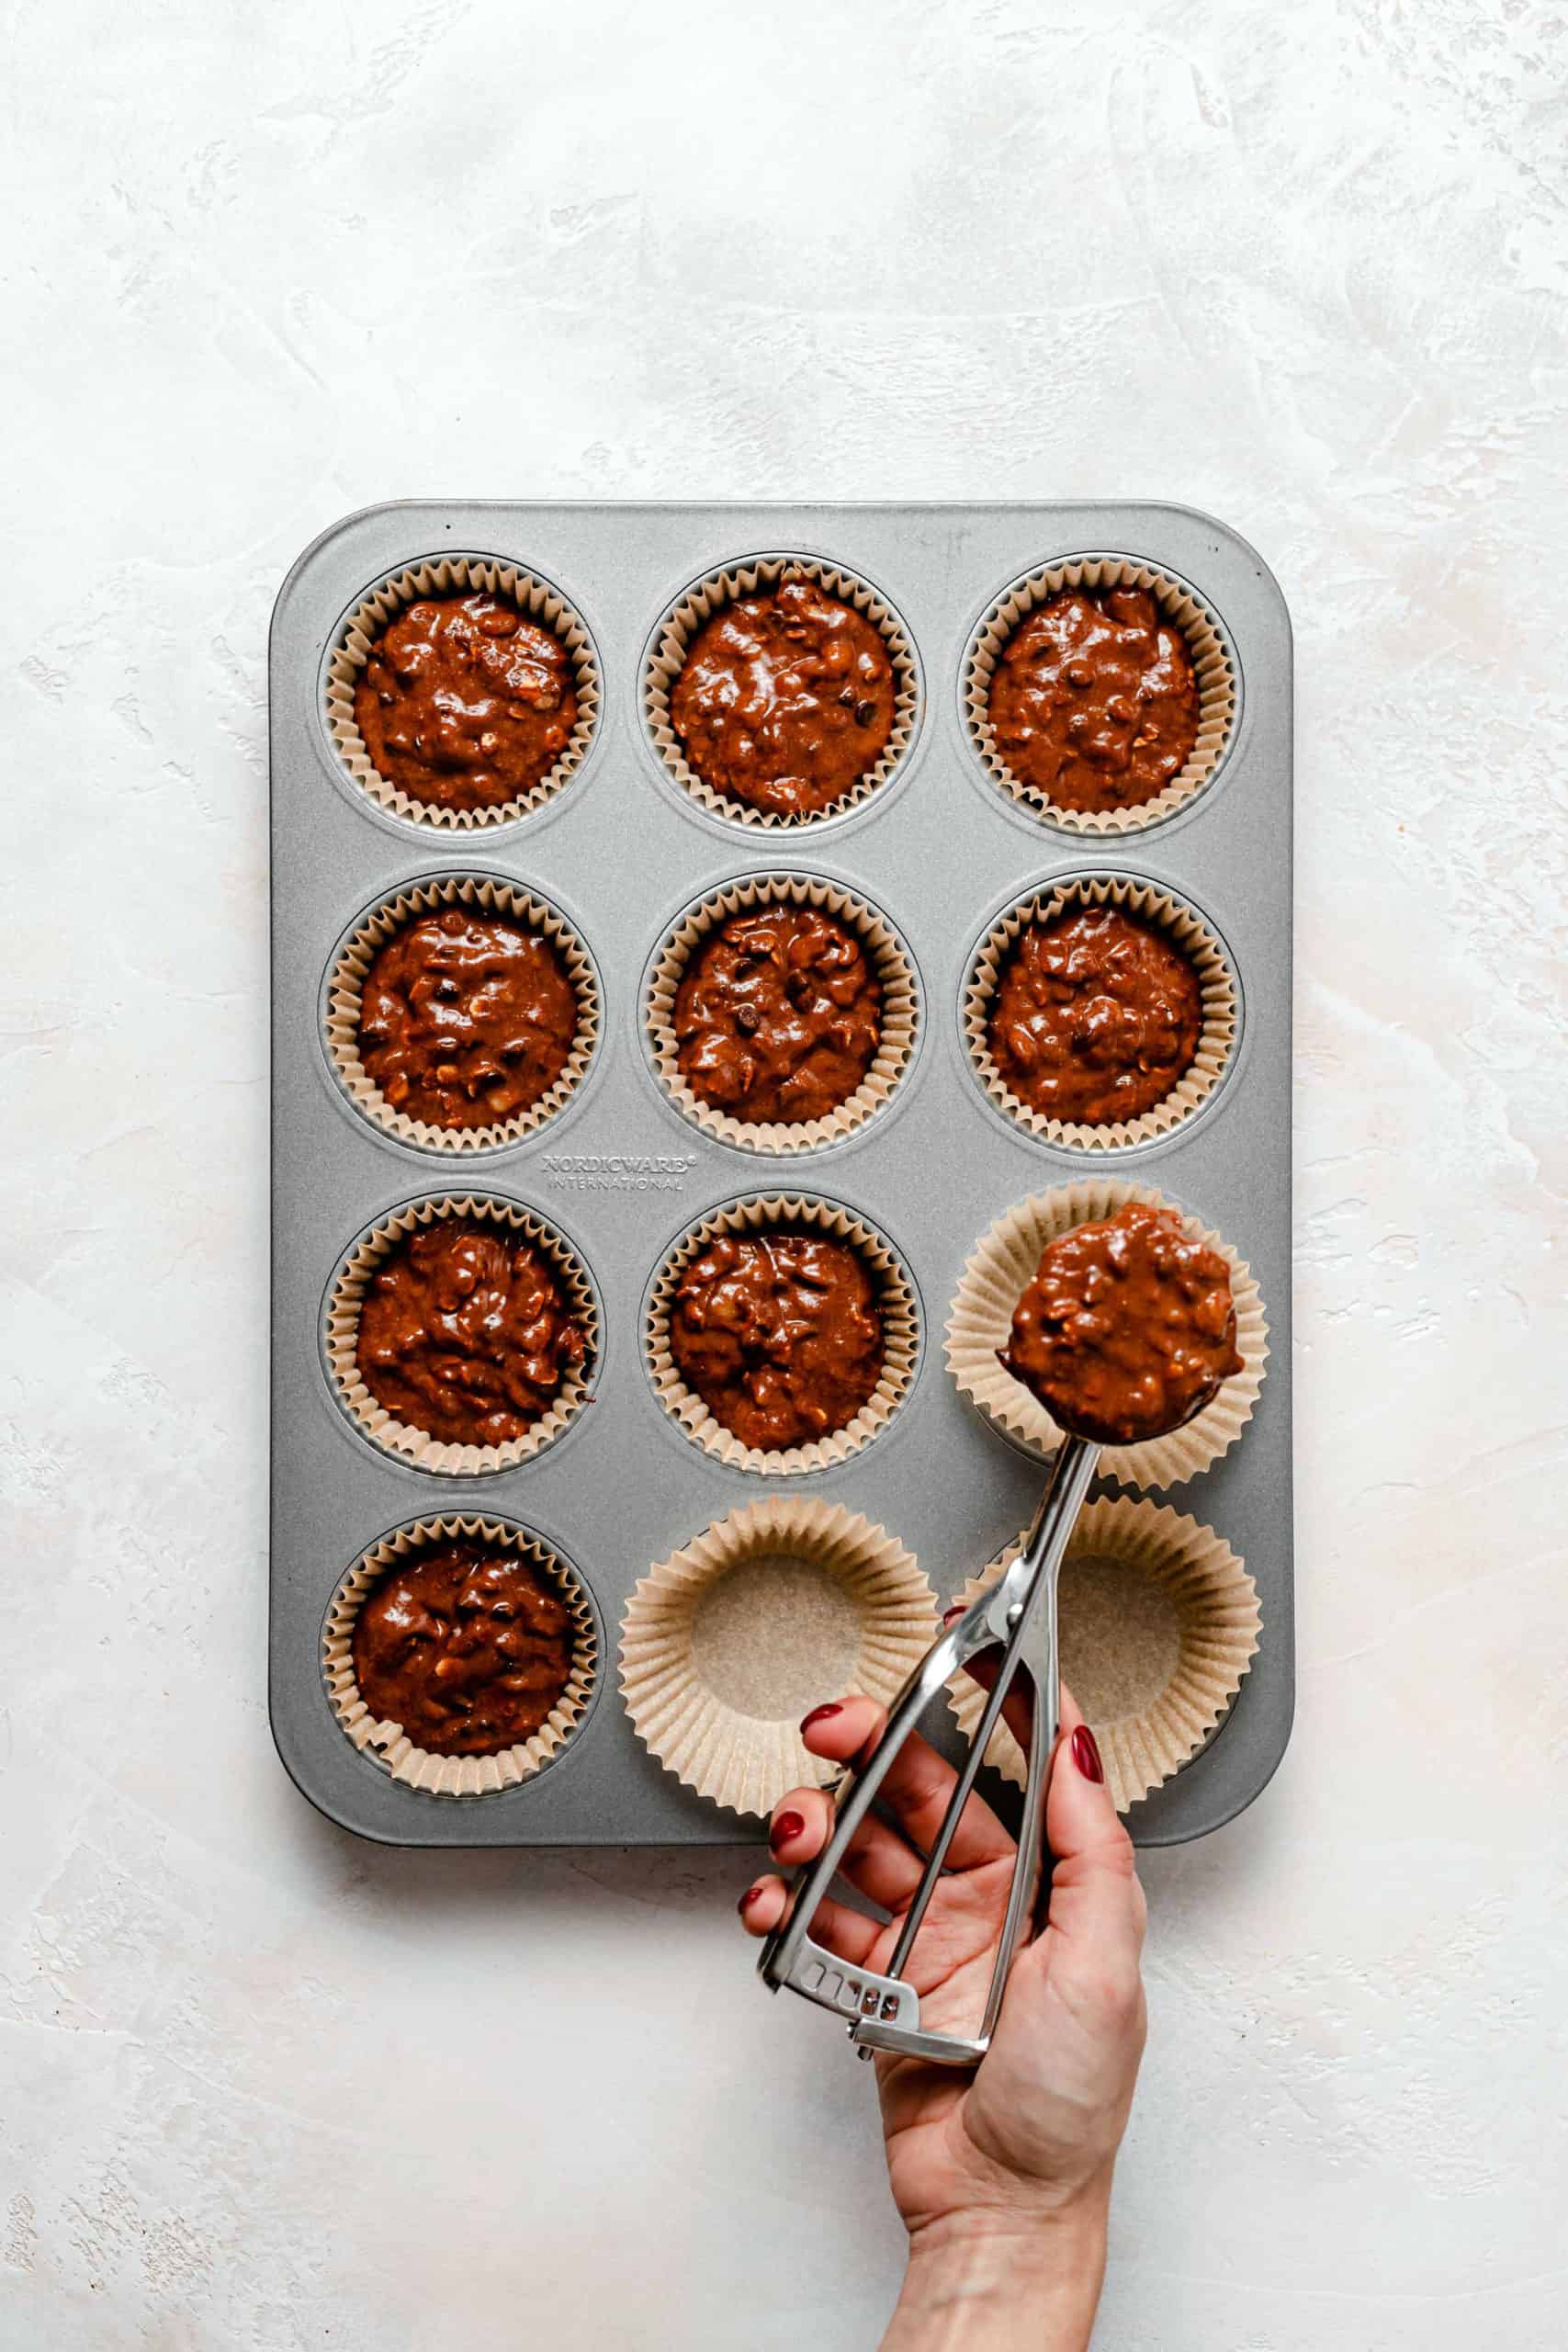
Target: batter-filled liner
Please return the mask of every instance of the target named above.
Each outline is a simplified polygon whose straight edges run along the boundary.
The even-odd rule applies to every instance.
[[[1073,876],[1045,886],[1015,901],[990,927],[970,960],[961,1010],[964,1042],[972,1067],[987,1096],[1008,1117],[1043,1141],[1066,1148],[1101,1152],[1149,1141],[1184,1123],[1208,1100],[1223,1079],[1235,1048],[1240,1021],[1240,992],[1228,954],[1213,927],[1191,904],[1159,888],[1126,876]],[[1111,906],[1157,929],[1186,955],[1197,972],[1201,998],[1201,1026],[1194,1059],[1166,1097],[1136,1119],[1098,1125],[1060,1120],[1031,1106],[1010,1088],[992,1054],[988,1033],[998,989],[1025,931],[1078,910]]]
[[[597,1290],[583,1258],[560,1231],[538,1213],[516,1202],[482,1195],[434,1195],[406,1205],[377,1223],[352,1246],[331,1286],[326,1307],[323,1351],[334,1390],[356,1427],[378,1449],[434,1475],[462,1477],[511,1469],[537,1454],[562,1434],[590,1398],[601,1347],[601,1318]],[[581,1325],[587,1344],[580,1363],[567,1367],[551,1405],[521,1435],[496,1446],[447,1442],[397,1419],[372,1396],[355,1361],[360,1311],[371,1278],[405,1236],[445,1217],[492,1222],[537,1250],[549,1263],[565,1306]]]
[[[518,1786],[558,1757],[583,1720],[599,1675],[598,1619],[586,1588],[577,1571],[540,1536],[514,1522],[479,1516],[446,1514],[421,1519],[394,1531],[365,1553],[343,1578],[329,1606],[322,1638],[322,1677],[337,1721],[353,1745],[398,1781],[435,1797],[475,1797]],[[423,1550],[457,1541],[479,1542],[516,1556],[555,1586],[571,1614],[574,1630],[572,1668],[565,1688],[546,1720],[528,1739],[485,1756],[442,1756],[414,1745],[397,1722],[373,1716],[358,1688],[353,1657],[354,1628],[361,1606],[385,1574]]]
[[[565,788],[582,765],[594,740],[603,697],[603,684],[594,643],[580,613],[550,582],[522,566],[488,556],[457,554],[424,559],[388,575],[369,589],[341,623],[326,662],[323,714],[329,740],[347,774],[373,802],[395,816],[427,826],[469,831],[511,823],[537,810]],[[531,622],[552,630],[565,646],[571,662],[579,711],[570,736],[551,768],[525,792],[506,802],[469,809],[412,797],[376,768],[355,718],[355,685],[377,639],[401,610],[423,598],[480,593],[509,597]]]
[[[1106,1219],[1133,1201],[1174,1212],[1190,1236],[1219,1252],[1229,1265],[1242,1370],[1226,1380],[1213,1401],[1178,1431],[1128,1445],[1106,1446],[1101,1456],[1101,1474],[1126,1486],[1160,1488],[1176,1485],[1207,1468],[1236,1442],[1254,1409],[1268,1358],[1268,1329],[1261,1295],[1249,1269],[1224,1239],[1153,1189],[1098,1175],[1029,1198],[1003,1215],[979,1240],[967,1261],[951,1308],[946,1332],[945,1359],[959,1388],[986,1418],[1042,1460],[1055,1452],[1063,1433],[1044,1406],[998,1363],[996,1351],[1008,1344],[1014,1310],[1047,1244],[1076,1226]]]
[[[823,1198],[778,1193],[749,1197],[709,1213],[688,1230],[666,1255],[650,1288],[645,1315],[644,1345],[649,1374],[660,1404],[691,1440],[728,1465],[771,1477],[801,1475],[833,1466],[863,1450],[884,1430],[912,1388],[920,1346],[919,1307],[913,1279],[892,1243],[850,1209]],[[811,1231],[852,1246],[873,1277],[886,1351],[880,1375],[870,1399],[846,1426],[807,1444],[772,1452],[744,1443],[720,1421],[684,1380],[671,1351],[670,1318],[681,1276],[719,1235],[757,1236],[771,1227]]]
[[[822,1700],[857,1689],[886,1703],[924,1653],[935,1633],[935,1598],[912,1555],[885,1529],[823,1499],[774,1496],[732,1513],[650,1569],[627,1602],[620,1640],[620,1677],[627,1713],[638,1736],[663,1765],[700,1795],[740,1814],[764,1815],[792,1785],[822,1785],[837,1769],[808,1754],[799,1736],[799,1717]]]
[[[664,770],[701,808],[727,823],[795,832],[832,820],[863,805],[890,782],[912,748],[920,718],[922,695],[919,665],[912,636],[893,605],[860,573],[808,555],[779,552],[758,555],[713,571],[683,592],[657,624],[644,664],[640,693],[643,720]],[[773,593],[784,580],[807,578],[872,622],[884,639],[894,672],[894,708],[891,732],[874,765],[827,808],[809,812],[764,809],[731,797],[705,781],[688,761],[671,716],[671,696],[694,638],[716,613],[739,598]]]
[[[356,1109],[381,1130],[417,1148],[451,1155],[502,1148],[536,1132],[563,1108],[587,1075],[604,1023],[603,997],[597,972],[583,940],[551,900],[498,876],[478,874],[437,878],[408,885],[376,902],[360,916],[335,956],[326,986],[323,1031],[327,1052],[337,1077]],[[408,924],[440,908],[458,905],[513,922],[545,939],[556,953],[577,998],[578,1027],[567,1062],[556,1080],[535,1102],[508,1119],[481,1126],[446,1127],[409,1116],[392,1106],[364,1066],[359,1046],[362,988],[378,951]]]
[[[1256,1588],[1242,1561],[1213,1531],[1168,1507],[1128,1498],[1094,1500],[1079,1514],[1059,1577],[1061,1674],[1094,1733],[1116,1808],[1122,1811],[1178,1771],[1199,1749],[1230,1708],[1258,1645],[1260,1618]],[[986,1750],[987,1761],[1019,1787],[1025,1781],[1024,1752],[1005,1723],[999,1723]],[[966,1737],[976,1729],[986,1693],[971,1676],[960,1673],[949,1685],[950,1704]],[[965,1606],[989,1587],[1020,1553],[1021,1535],[969,1579],[959,1598]]]
[[[836,883],[798,873],[776,872],[736,880],[713,891],[681,914],[660,945],[648,981],[644,1011],[645,1031],[655,1070],[672,1101],[687,1118],[720,1141],[760,1155],[789,1155],[821,1148],[857,1131],[888,1102],[914,1057],[920,1015],[919,990],[910,953],[887,919],[871,902]],[[677,995],[694,957],[729,918],[774,906],[809,908],[832,916],[855,933],[882,989],[879,1046],[858,1088],[830,1113],[807,1123],[744,1122],[696,1094],[681,1069],[675,1020]]]
[[[1015,580],[994,600],[971,637],[961,675],[961,705],[971,741],[987,776],[1012,799],[1063,831],[1103,835],[1126,833],[1156,824],[1196,797],[1215,775],[1234,741],[1239,709],[1239,671],[1223,622],[1189,583],[1152,564],[1122,555],[1097,553],[1060,560]],[[1187,639],[1199,695],[1199,725],[1195,743],[1182,769],[1150,800],[1121,809],[1080,810],[1063,806],[1013,773],[994,736],[987,709],[992,679],[1004,648],[1017,628],[1037,606],[1066,589],[1102,590],[1120,586],[1145,589]]]

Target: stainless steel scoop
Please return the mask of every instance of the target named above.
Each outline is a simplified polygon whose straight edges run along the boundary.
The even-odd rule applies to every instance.
[[[1044,1865],[1043,1813],[1050,1764],[1059,1725],[1058,1570],[1069,1536],[1098,1468],[1100,1445],[1067,1436],[1055,1456],[1045,1491],[1020,1554],[997,1581],[938,1637],[893,1704],[884,1734],[861,1767],[841,1784],[833,1830],[819,1858],[797,1878],[786,1918],[763,1944],[758,1970],[772,1990],[784,1986],[840,2015],[863,2057],[882,2050],[952,2065],[973,2066],[989,2047],[1014,1953],[1039,1901]],[[850,1844],[908,1737],[954,1673],[976,1655],[1000,1644],[1003,1657],[936,1839],[884,1973],[854,1966],[813,1942],[809,1929]],[[1032,1683],[1032,1722],[1016,1863],[993,1973],[978,2030],[972,2038],[930,2031],[921,2027],[919,1995],[902,1974],[1009,1690],[1023,1666]]]

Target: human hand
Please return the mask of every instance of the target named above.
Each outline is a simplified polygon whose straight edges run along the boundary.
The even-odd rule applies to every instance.
[[[1066,1689],[1044,1815],[1053,1867],[1047,1924],[1016,1956],[989,2052],[973,2074],[890,2055],[876,2061],[890,2184],[910,2240],[910,2270],[886,2346],[1086,2345],[1102,2274],[1105,2217],[1114,2159],[1126,2122],[1145,2032],[1140,1961],[1145,1914],[1131,1842],[1108,1793],[1092,1736]],[[908,1964],[925,2024],[937,2030],[972,2030],[985,2003],[1012,1875],[1015,1844],[991,1807],[971,1796]],[[846,1851],[842,1877],[892,1917],[886,1927],[845,1905],[826,1901],[815,1915],[814,1939],[855,1965],[884,1968],[954,1783],[953,1768],[919,1736],[909,1739],[883,1785],[882,1801],[897,1826],[870,1815]],[[810,1713],[801,1728],[810,1752],[840,1764],[857,1758],[882,1731],[885,1711],[854,1694]],[[776,1860],[794,1868],[821,1851],[832,1825],[832,1800],[819,1789],[797,1788],[779,1802],[769,1838]],[[769,1873],[748,1889],[739,1907],[748,1932],[761,1937],[780,1923],[788,1901],[784,1880]],[[1008,1721],[1026,1739],[1029,1710],[1009,1699]]]

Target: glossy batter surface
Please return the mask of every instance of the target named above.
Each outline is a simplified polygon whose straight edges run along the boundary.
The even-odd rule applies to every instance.
[[[569,741],[579,713],[572,662],[568,649],[553,631],[528,619],[511,598],[481,593],[421,599],[400,611],[374,642],[354,689],[355,718],[370,759],[378,773],[416,800],[459,809],[502,805],[528,791],[550,771]]]
[[[358,1691],[375,1717],[398,1723],[415,1746],[440,1755],[491,1755],[529,1738],[545,1723],[567,1686],[573,1666],[575,1627],[558,1589],[520,1557],[474,1543],[456,1543],[418,1553],[380,1577],[357,1612],[351,1644]]]
[[[694,637],[671,695],[671,718],[691,766],[711,787],[731,798],[770,811],[796,815],[817,814],[833,804],[875,765],[891,734],[895,704],[894,670],[885,639],[874,624],[810,580],[784,581],[773,594],[738,599],[713,616]]]
[[[702,1100],[748,1123],[804,1124],[826,1115],[855,1092],[878,1048],[882,990],[859,939],[849,926],[816,910],[784,906],[732,916],[698,949],[676,995],[674,1022],[680,1070]]]
[[[671,1349],[680,1374],[719,1421],[748,1445],[772,1452],[806,1444],[850,1424],[875,1390],[884,1365],[884,1336],[871,1274],[852,1247],[812,1234],[782,1228],[754,1237],[721,1236],[687,1268],[677,1287],[671,1315]]]
[[[1162,1101],[1191,1066],[1202,1027],[1201,986],[1193,963],[1163,932],[1113,908],[1079,909],[1025,929],[1002,970],[987,1030],[992,1057],[1007,1087],[1033,1110],[1060,1120],[1096,1125],[1135,1119]]]
[[[519,923],[458,905],[422,916],[388,939],[374,956],[362,983],[358,1039],[361,1060],[389,1104],[412,1118],[446,1127],[483,1126],[507,1120],[529,1107],[556,1082],[570,1056],[580,1019],[576,993],[551,943]]]
[[[1201,706],[1189,648],[1183,633],[1165,617],[1153,595],[1142,589],[1121,587],[1096,592],[1066,589],[1026,614],[1005,644],[993,673],[988,698],[988,716],[998,748],[1012,774],[1059,806],[1077,811],[1105,811],[1138,806],[1155,797],[1185,766],[1197,738]]]
[[[356,1349],[357,1366],[372,1396],[399,1419],[448,1443],[500,1445],[522,1435],[549,1408],[570,1368],[583,1357],[586,1335],[568,1309],[548,1260],[521,1238],[479,1219],[445,1218],[408,1235],[374,1272],[362,1303]]]
[[[1225,1378],[1242,1369],[1227,1261],[1201,1242],[1189,1238],[1175,1214],[1135,1202],[1108,1220],[1076,1227],[1048,1245],[1013,1315],[1009,1348],[998,1353],[1005,1368],[1032,1391],[1065,1431],[1103,1443],[1123,1445],[1163,1435],[1179,1427],[1212,1400]]]

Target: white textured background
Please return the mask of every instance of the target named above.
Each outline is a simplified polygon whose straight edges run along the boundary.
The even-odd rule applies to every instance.
[[[264,1719],[265,627],[290,558],[340,512],[396,493],[1170,496],[1219,511],[1259,545],[1294,606],[1299,660],[1298,1246],[1301,1700],[1293,1749],[1268,1796],[1225,1834],[1150,1860],[1152,2045],[1122,2170],[1100,2337],[1119,2352],[1555,2352],[1563,2340],[1565,1802],[1564,1308],[1568,697],[1563,667],[1564,23],[1560,0],[800,1],[694,6],[15,0],[6,16],[6,463],[0,1443],[5,1522],[0,2341],[19,2352],[481,2352],[524,2346],[852,2352],[873,2345],[898,2269],[864,2081],[813,2012],[759,1997],[732,1917],[735,1862],[397,1856],[329,1830],[285,1783]]]

